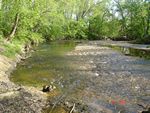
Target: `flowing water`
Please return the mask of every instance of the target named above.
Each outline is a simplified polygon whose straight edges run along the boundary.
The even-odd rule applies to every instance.
[[[47,85],[52,84],[56,86],[55,90],[49,93],[49,105],[44,112],[51,113],[66,113],[72,109],[75,104],[75,112],[80,113],[130,113],[135,113],[144,109],[137,104],[143,103],[147,105],[150,103],[150,60],[141,59],[136,57],[126,56],[121,53],[110,48],[102,45],[98,43],[87,43],[77,44],[73,42],[63,42],[59,42],[45,43],[40,45],[32,55],[32,56],[18,65],[16,70],[12,73],[11,80],[19,84],[33,86],[42,88],[43,85]]]
[[[49,82],[54,82],[57,77],[62,76],[64,75],[67,70],[71,69],[71,68],[68,63],[69,59],[68,59],[63,55],[67,52],[73,50],[74,46],[75,48],[75,43],[73,42],[54,42],[50,43],[45,43],[38,47],[34,48],[36,50],[32,55],[32,56],[24,61],[23,61],[17,66],[17,70],[14,71],[11,77],[11,79],[15,82],[19,84],[35,86],[41,86],[47,84],[51,83]]]

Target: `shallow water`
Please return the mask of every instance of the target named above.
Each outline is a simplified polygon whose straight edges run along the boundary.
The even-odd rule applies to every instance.
[[[24,61],[23,61],[18,65],[16,70],[12,73],[11,80],[19,84],[35,86],[41,86],[46,84],[50,84],[52,82],[57,82],[54,80],[59,79],[56,77],[60,77],[63,75],[69,70],[71,70],[71,66],[69,66],[68,61],[70,60],[65,57],[64,56],[65,53],[74,49],[76,43],[67,41],[65,42],[59,42],[45,43],[39,46],[34,48],[36,50],[32,55],[32,56]]]
[[[108,46],[112,48],[120,51],[126,55],[139,57],[143,58],[150,59],[150,48],[149,50],[147,49],[134,48],[130,47],[119,46],[115,45],[117,46],[114,46],[110,45],[112,46]]]
[[[35,47],[36,51],[32,55],[32,56],[17,66],[17,70],[15,70],[11,77],[11,80],[19,84],[41,87],[46,84],[53,84],[56,86],[56,90],[55,90],[49,94],[49,98],[50,104],[55,103],[55,104],[46,109],[45,112],[50,113],[60,113],[70,111],[72,107],[71,105],[75,103],[76,105],[76,112],[91,113],[119,113],[117,112],[126,113],[136,113],[140,110],[143,110],[137,104],[140,102],[147,104],[150,102],[150,60],[142,59],[135,57],[126,56],[116,51],[102,45],[90,43],[76,45],[74,42],[52,42],[54,43],[43,44],[36,48]],[[63,106],[65,102],[69,102],[71,107],[67,107]]]

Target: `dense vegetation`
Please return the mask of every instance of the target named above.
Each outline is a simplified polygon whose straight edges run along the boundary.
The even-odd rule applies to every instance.
[[[107,38],[113,39],[120,40],[118,39],[127,40],[132,40],[150,42],[150,0],[0,0],[0,39],[6,41],[4,42],[9,42],[9,47],[14,49],[19,47],[15,47],[20,45],[28,43],[37,43],[43,40],[70,39],[109,39]],[[4,45],[4,46],[8,46],[8,43]]]

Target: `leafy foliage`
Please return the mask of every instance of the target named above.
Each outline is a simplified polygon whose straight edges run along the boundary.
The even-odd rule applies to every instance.
[[[89,40],[98,39],[108,39],[108,38],[117,40],[121,39],[132,40],[137,40],[144,39],[149,40],[150,34],[150,2],[141,0],[81,0],[38,0],[0,0],[0,38],[8,41],[12,43],[16,40],[19,40],[24,43],[28,43],[33,42],[38,43],[44,40],[49,40],[72,39],[91,39]]]

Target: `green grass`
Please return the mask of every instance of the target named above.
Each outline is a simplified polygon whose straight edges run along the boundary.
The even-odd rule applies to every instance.
[[[18,44],[13,44],[15,43],[11,44],[4,44],[5,51],[1,53],[4,55],[8,57],[15,57],[16,54],[21,52],[21,49],[22,45]]]
[[[3,38],[0,34],[0,50],[1,50],[3,51],[0,51],[0,55],[1,54],[7,57],[11,58],[15,58],[16,54],[20,53],[21,51],[21,50],[25,44],[30,43],[31,43],[31,39],[33,41],[34,39],[34,42],[42,42],[44,41],[41,36],[36,34],[32,34],[30,38],[26,37],[21,37],[23,36],[18,37],[20,36],[16,37],[15,36],[11,42],[6,42],[4,36]]]
[[[12,41],[11,43],[9,42],[5,42],[4,39],[1,39],[0,42],[0,47],[2,50],[0,53],[1,54],[7,57],[11,58],[15,58],[15,56],[16,54],[21,52],[21,48],[23,47],[23,43],[17,40]]]

